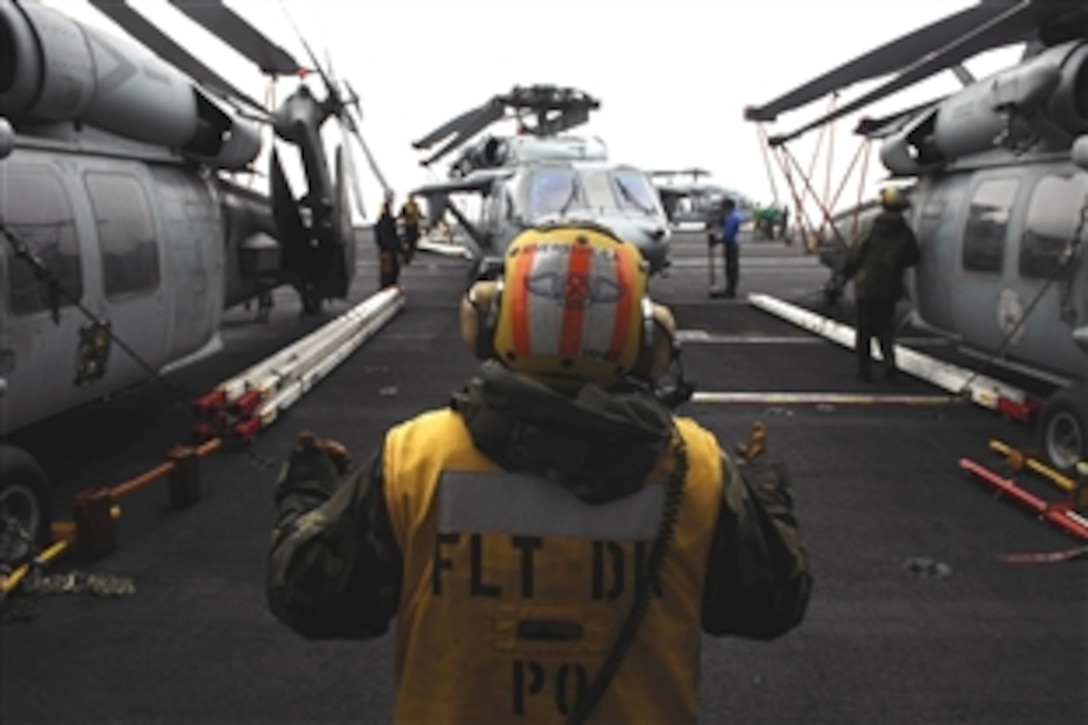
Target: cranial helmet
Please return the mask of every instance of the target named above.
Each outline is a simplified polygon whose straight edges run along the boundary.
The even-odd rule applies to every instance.
[[[510,369],[560,387],[592,382],[607,388],[631,376],[651,383],[664,373],[674,354],[675,321],[667,308],[653,303],[647,295],[648,268],[638,248],[615,237],[610,231],[589,223],[574,223],[526,229],[508,246],[500,279],[476,282],[463,298],[460,310],[461,331],[464,342],[479,359],[494,358]]]
[[[904,192],[897,187],[893,186],[885,186],[880,190],[879,197],[880,203],[885,209],[894,210],[901,210],[910,206],[909,200]]]

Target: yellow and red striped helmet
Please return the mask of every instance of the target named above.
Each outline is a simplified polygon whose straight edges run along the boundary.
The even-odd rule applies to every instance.
[[[648,269],[638,248],[615,237],[604,229],[591,226],[561,226],[531,228],[518,235],[505,254],[503,278],[493,333],[494,355],[509,369],[553,382],[591,382],[608,385],[631,373],[640,359],[646,333],[644,326]]]

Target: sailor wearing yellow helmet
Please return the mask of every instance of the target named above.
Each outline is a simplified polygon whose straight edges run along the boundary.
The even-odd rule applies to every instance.
[[[855,356],[857,377],[864,382],[872,382],[872,340],[876,340],[881,352],[885,381],[894,382],[898,376],[895,348],[895,315],[898,302],[906,294],[905,271],[919,262],[920,252],[916,236],[904,216],[904,211],[910,207],[909,198],[903,190],[890,185],[880,189],[879,196],[881,210],[852,244],[839,276],[831,283],[834,297],[849,280],[853,279],[856,314]]]
[[[697,714],[701,632],[771,640],[802,620],[812,586],[784,469],[753,450],[735,461],[722,450],[714,435],[689,418],[677,416],[653,391],[677,352],[672,315],[647,297],[648,271],[637,248],[592,225],[529,228],[508,247],[499,279],[476,282],[461,301],[461,337],[483,364],[447,407],[426,412],[391,428],[369,463],[353,471],[343,444],[305,435],[287,463],[275,490],[279,513],[270,550],[268,598],[272,613],[305,637],[369,638],[383,634],[396,617],[397,722],[635,722],[694,721]]]

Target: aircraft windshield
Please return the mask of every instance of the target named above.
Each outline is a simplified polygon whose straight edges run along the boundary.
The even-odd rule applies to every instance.
[[[634,210],[647,214],[652,214],[656,212],[658,204],[657,192],[644,174],[631,169],[621,169],[611,172],[611,179],[616,198],[621,209]]]
[[[529,213],[532,218],[555,214],[563,214],[571,210],[585,207],[584,197],[578,175],[574,170],[565,168],[539,170],[533,174],[529,192]]]
[[[528,200],[530,218],[537,218],[550,215],[564,215],[570,212],[591,210],[598,213],[620,211],[652,215],[658,213],[659,207],[655,189],[644,174],[634,169],[591,169],[554,168],[535,171],[531,179]]]

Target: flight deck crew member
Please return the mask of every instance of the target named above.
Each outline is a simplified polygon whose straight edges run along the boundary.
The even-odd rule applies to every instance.
[[[597,722],[692,722],[697,713],[701,632],[770,640],[798,625],[807,607],[811,583],[785,470],[757,456],[735,460],[722,451],[714,435],[689,418],[676,417],[652,391],[675,356],[673,316],[646,296],[648,270],[637,249],[598,227],[580,225],[528,228],[508,248],[500,280],[476,282],[461,302],[461,335],[483,365],[449,404],[390,428],[374,458],[355,471],[342,444],[304,434],[276,484],[277,517],[269,557],[268,603],[275,616],[308,638],[368,638],[382,635],[396,616],[397,722],[582,722],[590,713]]]
[[[892,382],[897,378],[898,372],[895,355],[895,312],[897,303],[904,293],[904,271],[919,262],[919,249],[915,235],[902,214],[910,204],[904,193],[890,185],[880,191],[881,211],[853,244],[844,264],[841,279],[835,283],[839,286],[853,278],[857,314],[855,347],[857,375],[862,381],[871,381],[871,340],[876,338],[881,352],[886,380]]]
[[[401,246],[395,219],[392,210],[393,199],[391,194],[387,194],[374,229],[376,245],[379,253],[380,271],[380,288],[386,288],[397,284],[399,279]]]
[[[401,228],[404,263],[407,265],[411,263],[418,245],[420,234],[420,225],[421,215],[419,207],[414,198],[409,196],[402,207],[398,218]]]
[[[722,205],[721,223],[717,235],[711,240],[711,244],[721,244],[723,250],[726,284],[724,296],[728,298],[735,298],[737,285],[739,277],[739,243],[738,238],[741,220],[734,201],[730,198],[724,198]]]

